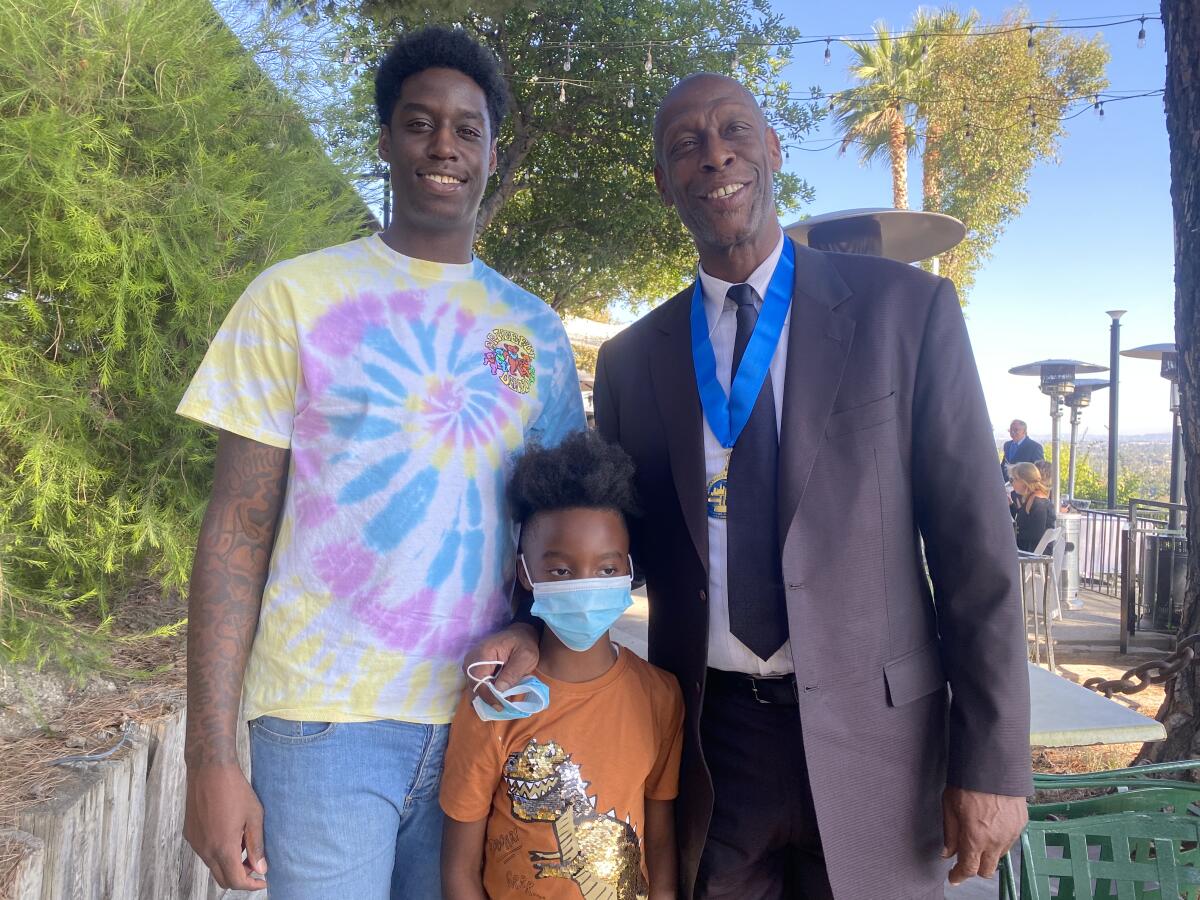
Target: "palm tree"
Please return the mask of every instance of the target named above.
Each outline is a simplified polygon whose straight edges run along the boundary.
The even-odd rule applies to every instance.
[[[829,105],[842,136],[840,152],[844,153],[851,144],[858,144],[860,157],[864,164],[886,158],[891,161],[894,208],[908,208],[907,161],[909,152],[915,144],[918,100],[925,91],[924,74],[927,69],[928,39],[916,30],[900,36],[892,36],[884,22],[875,22],[875,40],[846,42],[856,58],[849,71],[859,84],[837,95]]]
[[[919,72],[919,84],[914,92],[913,120],[923,132],[922,173],[922,209],[929,211],[941,211],[941,143],[946,129],[945,120],[957,112],[946,107],[946,99],[940,97],[939,64],[946,60],[938,51],[940,42],[957,38],[936,36],[963,35],[971,33],[980,18],[975,10],[965,17],[950,8],[934,14],[919,10],[914,17],[912,32],[922,35],[922,41],[928,41],[928,52],[922,51],[924,61]]]

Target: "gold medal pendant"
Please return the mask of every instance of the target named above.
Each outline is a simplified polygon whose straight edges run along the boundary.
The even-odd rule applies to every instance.
[[[728,514],[727,499],[727,487],[730,452],[726,451],[725,466],[707,483],[707,513],[710,518],[719,519],[726,519]]]

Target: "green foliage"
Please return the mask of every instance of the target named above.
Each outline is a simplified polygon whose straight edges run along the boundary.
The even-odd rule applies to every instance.
[[[946,99],[922,104],[920,115],[925,134],[923,164],[932,168],[934,190],[926,190],[923,208],[957,217],[968,226],[967,240],[941,257],[940,274],[952,278],[965,293],[1007,225],[1028,203],[1027,179],[1034,164],[1055,160],[1066,125],[1062,118],[1071,102],[1095,94],[1107,87],[1104,71],[1110,55],[1099,36],[1088,40],[1073,33],[1048,30],[1034,31],[1034,54],[1027,53],[1028,32],[1021,27],[1029,20],[1026,10],[1007,14],[996,27],[1018,30],[981,39],[950,39],[938,41],[930,51],[929,96]],[[955,14],[946,12],[933,20],[937,30],[972,26]],[[1037,128],[1031,127],[1030,107],[1036,116]]]
[[[572,343],[571,345],[577,369],[582,373],[595,373],[598,356],[598,349],[589,345],[578,343]]]
[[[1058,144],[1065,131],[1063,116],[1072,102],[1096,94],[1108,85],[1103,73],[1109,54],[1099,38],[1089,39],[1043,28],[1033,32],[1034,52],[1028,53],[1027,11],[1010,12],[994,25],[980,25],[977,12],[963,16],[950,8],[934,14],[919,10],[903,37],[890,34],[884,24],[875,27],[882,40],[849,45],[857,57],[850,71],[859,84],[834,98],[832,105],[846,146],[858,144],[863,162],[888,159],[893,170],[895,206],[905,205],[906,155],[919,151],[923,172],[922,209],[954,215],[967,225],[967,239],[940,258],[939,273],[953,279],[964,297],[1008,222],[1017,216],[1028,200],[1027,180],[1034,164],[1057,159]]]
[[[280,96],[204,0],[0,1],[0,281],[0,656],[79,663],[100,654],[120,598],[134,580],[149,579],[168,589],[184,585],[207,492],[213,437],[175,416],[174,408],[224,314],[251,278],[273,261],[348,239],[363,225],[368,212],[327,159],[292,104]],[[65,625],[84,611],[90,626],[72,629]]]
[[[327,70],[333,83],[342,85],[329,109],[309,111],[323,121],[330,150],[348,173],[376,167],[377,120],[373,113],[371,76],[376,63],[398,32],[433,20],[459,24],[494,50],[504,69],[513,95],[513,112],[500,137],[500,164],[481,209],[479,255],[503,274],[548,300],[555,309],[590,316],[615,301],[633,304],[665,297],[681,287],[694,263],[694,250],[676,215],[661,204],[653,179],[652,122],[659,100],[678,78],[701,69],[734,74],[756,92],[785,144],[794,144],[813,124],[817,111],[790,98],[790,86],[779,77],[790,51],[768,46],[797,36],[763,0],[575,0],[553,4],[531,0],[497,0],[436,6],[407,0],[365,0],[349,7],[309,4],[306,13],[330,29],[330,39],[311,63]],[[779,206],[792,209],[812,192],[794,175],[776,180]],[[294,56],[307,50],[284,32],[279,45]],[[733,55],[727,48],[735,35],[743,42]],[[563,69],[570,40],[571,70]],[[648,41],[652,65],[647,73]]]
[[[1091,464],[1090,449],[1077,449],[1076,465],[1075,498],[1096,501],[1103,507],[1107,502],[1107,476]],[[1147,497],[1142,479],[1134,472],[1125,467],[1118,469],[1117,486],[1117,502],[1118,508],[1124,507],[1132,497]],[[1069,443],[1064,442],[1060,447],[1059,458],[1059,475],[1062,495],[1067,496],[1069,468]],[[1050,454],[1050,448],[1047,444],[1046,451]]]

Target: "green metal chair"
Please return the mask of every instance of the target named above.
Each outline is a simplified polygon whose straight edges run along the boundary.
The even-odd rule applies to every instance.
[[[1119,788],[1118,792],[1078,800],[1029,804],[1030,822],[1022,836],[1022,875],[1019,894],[1022,900],[1164,900],[1200,900],[1200,784],[1151,776],[1200,769],[1200,761],[1192,760],[1077,775],[1034,775],[1035,790]],[[1011,859],[1007,856],[1001,860],[1001,897],[1016,899],[1017,892]]]
[[[1128,811],[1061,821],[1031,821],[1021,836],[1022,862],[1021,897],[1025,900],[1181,900],[1196,900],[1200,892],[1200,817]]]

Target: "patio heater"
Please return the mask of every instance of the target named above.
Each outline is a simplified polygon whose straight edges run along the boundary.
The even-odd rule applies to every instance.
[[[1160,360],[1160,375],[1170,382],[1170,407],[1173,417],[1169,500],[1171,504],[1179,504],[1183,495],[1184,467],[1180,413],[1180,401],[1178,371],[1178,356],[1175,343],[1160,343],[1122,351],[1120,355],[1132,358]],[[1179,513],[1174,507],[1170,510],[1168,527],[1173,530],[1179,528]]]
[[[1110,331],[1110,350],[1109,377],[1111,386],[1110,394],[1107,481],[1107,507],[1110,511],[1116,508],[1118,469],[1118,430],[1119,378],[1120,319],[1127,311],[1117,309],[1106,311],[1111,320]]]
[[[1070,410],[1070,437],[1067,496],[1071,501],[1075,499],[1077,429],[1080,422],[1082,409],[1090,405],[1091,395],[1096,391],[1109,387],[1109,382],[1101,379],[1077,379],[1075,383],[1074,391],[1063,399]]]
[[[816,249],[879,256],[907,263],[912,263],[932,258],[935,264],[939,255],[951,249],[964,239],[967,230],[961,221],[945,214],[916,210],[901,210],[890,208],[857,208],[824,213],[788,225],[783,229],[790,238]]]
[[[1105,367],[1067,359],[1049,359],[1011,368],[1010,374],[1025,376],[1038,376],[1040,380],[1039,386],[1042,393],[1050,397],[1051,403],[1052,437],[1052,507],[1056,513],[1061,507],[1061,500],[1059,470],[1061,405],[1064,399],[1075,391],[1076,375],[1105,371]]]

